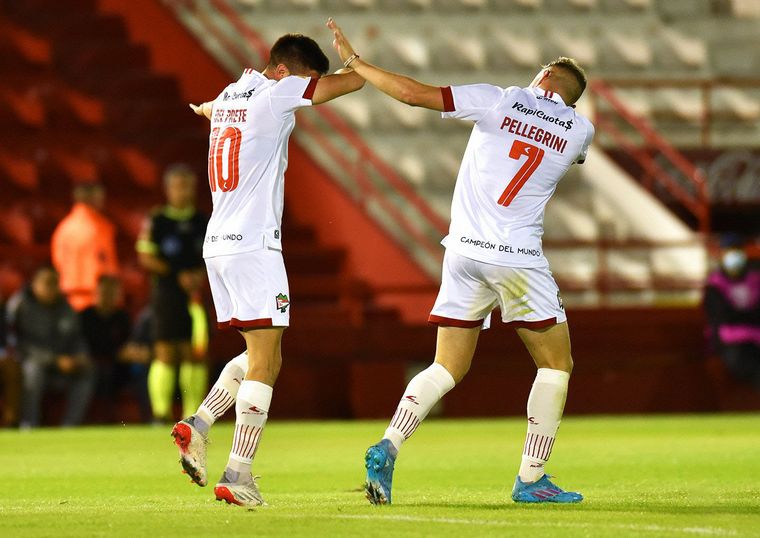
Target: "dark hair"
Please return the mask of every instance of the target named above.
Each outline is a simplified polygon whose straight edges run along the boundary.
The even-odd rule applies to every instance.
[[[195,182],[197,180],[196,175],[193,170],[189,165],[182,163],[176,163],[169,166],[165,171],[163,177],[164,185],[168,184],[171,177],[177,176],[186,177],[191,179]]]
[[[316,42],[312,39],[301,34],[286,34],[279,38],[271,48],[269,66],[276,66],[283,63],[294,74],[304,74],[308,70],[314,70],[323,75],[329,71],[329,60]]]
[[[576,101],[582,95],[585,90],[587,83],[587,77],[582,67],[572,58],[561,56],[554,60],[543,66],[543,68],[548,68],[554,66],[560,67],[569,73],[573,75],[578,85],[580,90],[575,99]]]

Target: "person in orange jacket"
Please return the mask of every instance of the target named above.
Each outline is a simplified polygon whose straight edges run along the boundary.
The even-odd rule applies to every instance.
[[[81,183],[75,186],[73,192],[74,204],[70,212],[57,226],[51,239],[52,261],[60,276],[60,288],[73,308],[79,312],[94,304],[98,280],[103,275],[116,275],[120,271],[116,252],[115,227],[103,213],[105,201],[105,191],[102,184],[92,181]]]

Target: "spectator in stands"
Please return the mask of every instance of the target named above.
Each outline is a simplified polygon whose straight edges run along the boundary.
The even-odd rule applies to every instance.
[[[154,359],[149,370],[148,385],[154,418],[158,422],[172,421],[172,399],[175,389],[177,363],[180,369],[179,376],[184,408],[194,411],[203,400],[207,387],[207,372],[204,357],[193,353],[192,343],[194,323],[190,307],[190,295],[202,288],[205,281],[205,268],[202,253],[208,218],[195,208],[196,176],[188,166],[179,164],[166,169],[164,182],[167,204],[153,211],[149,218],[137,244],[140,262],[153,276],[153,284],[151,305],[154,321]],[[198,310],[193,308],[192,312],[198,315]]]
[[[140,352],[130,343],[131,323],[128,312],[120,307],[121,299],[121,284],[118,278],[110,275],[101,275],[96,292],[96,303],[82,311],[80,316],[83,333],[97,372],[96,394],[100,397],[104,417],[110,422],[117,420],[116,409],[120,389],[127,386],[133,394],[138,404],[142,421],[150,421],[150,407],[147,390],[147,373],[150,354]]]
[[[2,387],[2,407],[0,407],[0,427],[9,427],[18,424],[18,415],[21,383],[19,366],[7,349],[6,318],[4,305],[0,305],[0,387]]]
[[[94,304],[98,278],[104,274],[117,274],[119,270],[116,248],[114,224],[102,213],[105,201],[105,191],[102,185],[94,181],[77,184],[73,192],[74,204],[70,212],[58,225],[53,234],[51,244],[53,264],[60,276],[60,287],[72,307],[78,311]]]
[[[81,423],[88,408],[95,380],[93,367],[86,352],[86,344],[81,332],[78,316],[61,294],[58,275],[52,267],[46,266],[37,270],[28,286],[21,290],[10,299],[7,308],[10,340],[21,365],[22,375],[22,394],[21,427],[37,427],[40,423],[42,398],[49,388],[62,388],[68,395],[68,404],[61,423],[66,426],[73,426]]]
[[[713,346],[733,376],[752,385],[760,391],[760,270],[749,266],[743,242],[739,236],[731,235],[724,237],[721,241],[720,266],[708,276],[704,300]]]

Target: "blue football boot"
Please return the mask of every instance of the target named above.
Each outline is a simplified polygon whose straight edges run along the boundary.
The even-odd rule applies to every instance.
[[[383,439],[378,443],[370,447],[365,454],[365,463],[367,470],[365,489],[366,496],[370,503],[376,505],[387,504],[391,504],[391,494],[394,465],[397,453],[396,449],[388,439]]]
[[[535,482],[528,484],[523,483],[517,475],[512,492],[512,498],[515,502],[530,503],[575,503],[583,501],[583,497],[580,493],[564,491],[550,480],[550,476],[545,474],[542,478]]]

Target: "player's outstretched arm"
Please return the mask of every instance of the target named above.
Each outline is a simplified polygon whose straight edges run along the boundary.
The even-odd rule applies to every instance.
[[[355,73],[353,69],[347,69],[343,68],[333,74],[320,77],[312,98],[312,104],[317,105],[358,90],[364,86],[365,82],[364,78]]]
[[[197,105],[190,103],[189,106],[193,111],[196,115],[203,116],[210,120],[212,112],[212,102],[203,102],[201,105]]]
[[[406,76],[381,69],[359,58],[341,30],[331,17],[326,24],[333,31],[334,37],[333,45],[339,54],[343,62],[355,72],[383,92],[395,99],[411,106],[417,106],[439,111],[444,111],[444,102],[440,87],[425,84]]]

